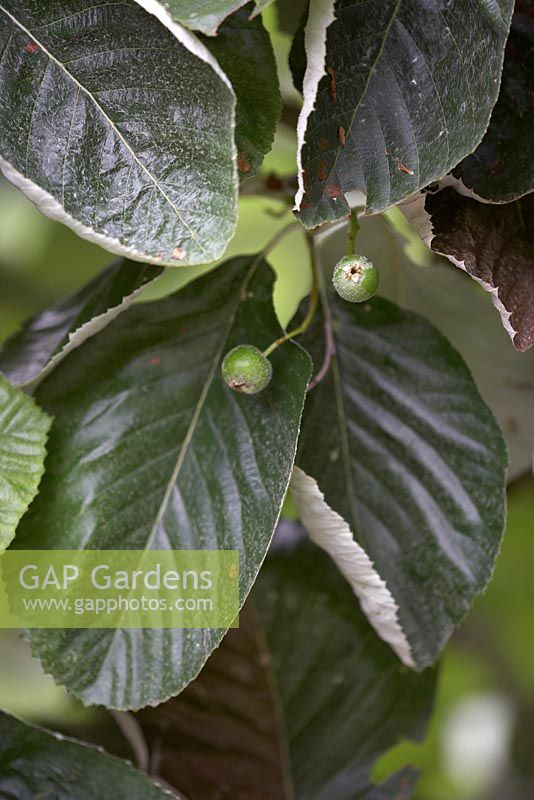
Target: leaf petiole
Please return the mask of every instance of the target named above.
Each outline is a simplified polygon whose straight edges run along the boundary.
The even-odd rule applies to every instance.
[[[288,341],[298,336],[303,334],[307,331],[313,320],[318,307],[319,298],[319,294],[317,270],[317,264],[312,234],[307,234],[306,239],[309,247],[312,278],[309,307],[306,316],[301,324],[291,331],[273,342],[267,349],[263,351],[263,356],[267,357],[278,347]]]
[[[349,228],[347,250],[347,255],[355,255],[355,243],[356,239],[359,229],[359,224],[357,212],[357,209],[351,209],[351,212],[349,222]]]

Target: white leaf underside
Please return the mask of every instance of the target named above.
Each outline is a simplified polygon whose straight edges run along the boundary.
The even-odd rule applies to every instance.
[[[385,582],[378,573],[368,555],[355,540],[348,524],[339,514],[329,507],[316,481],[295,465],[290,486],[297,511],[313,542],[327,552],[350,585],[361,605],[362,610],[380,638],[387,642],[403,663],[410,668],[416,668],[409,642],[400,625],[398,617],[398,607]]]
[[[32,393],[45,377],[49,375],[64,358],[73,350],[81,346],[85,341],[103,330],[115,319],[132,305],[145,289],[147,285],[142,285],[123,298],[122,302],[97,315],[74,330],[68,333],[68,340],[59,351],[54,354],[36,377],[29,381],[18,384]]]
[[[302,162],[302,154],[307,126],[309,117],[314,109],[319,83],[326,71],[326,36],[328,28],[335,19],[335,0],[311,0],[305,32],[305,47],[307,58],[307,64],[303,84],[303,105],[299,115],[297,127],[297,155],[298,177],[298,190],[295,197],[295,210],[299,211],[304,195],[304,180]]]
[[[209,64],[228,87],[233,94],[234,92],[231,82],[221,68],[216,60],[206,46],[188,30],[173,19],[169,12],[156,0],[135,0],[143,9],[157,18],[175,37],[184,46],[192,53],[202,60]]]
[[[78,236],[107,250],[108,252],[138,261],[160,265],[164,263],[159,259],[152,258],[132,247],[128,247],[118,239],[99,232],[77,220],[65,210],[61,203],[48,192],[18,171],[10,162],[0,156],[0,169],[6,179],[22,191],[25,196],[48,218],[66,225]]]

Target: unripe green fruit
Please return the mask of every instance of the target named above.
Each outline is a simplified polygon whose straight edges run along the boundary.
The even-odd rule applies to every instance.
[[[344,299],[350,302],[364,302],[370,299],[376,292],[379,282],[379,272],[372,262],[364,256],[358,255],[350,255],[342,258],[335,266],[332,281],[333,285],[337,293]]]
[[[262,353],[259,349],[251,345],[239,345],[228,352],[222,363],[222,375],[227,385],[235,391],[247,394],[257,394],[267,387],[272,377],[272,364]]]

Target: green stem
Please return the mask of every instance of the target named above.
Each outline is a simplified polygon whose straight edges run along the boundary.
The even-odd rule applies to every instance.
[[[308,389],[308,393],[313,389],[324,379],[331,369],[331,365],[336,353],[336,349],[334,336],[332,315],[328,299],[328,294],[324,279],[324,272],[319,264],[318,275],[319,302],[321,303],[323,315],[324,339],[324,354],[323,361],[318,371],[311,379]]]
[[[350,257],[355,254],[355,243],[356,239],[359,229],[359,225],[357,213],[357,209],[352,209],[351,212],[349,226],[349,231],[347,253]]]
[[[310,258],[312,277],[312,281],[309,307],[305,318],[299,326],[273,342],[263,353],[263,357],[268,357],[273,351],[286,342],[298,336],[303,334],[307,331],[313,320],[318,307],[319,295],[316,258],[313,243],[313,235],[308,233],[306,237],[310,253]]]

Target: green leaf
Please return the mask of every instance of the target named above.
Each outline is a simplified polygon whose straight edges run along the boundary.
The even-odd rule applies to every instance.
[[[159,776],[194,800],[215,796],[223,784],[229,797],[256,796],[260,786],[262,800],[281,800],[287,796],[299,800],[366,800],[398,797],[391,787],[403,787],[407,798],[411,773],[396,777],[382,788],[372,786],[369,775],[375,760],[401,736],[421,738],[431,709],[436,677],[431,670],[419,676],[402,668],[387,647],[379,641],[361,613],[355,608],[352,594],[323,553],[303,541],[304,531],[298,524],[281,522],[275,540],[275,555],[269,557],[260,574],[251,598],[259,602],[260,618],[249,601],[240,617],[240,628],[229,632],[195,681],[181,695],[154,709],[145,709],[136,715]]]
[[[499,428],[482,399],[461,357],[432,325],[419,316],[378,298],[362,305],[345,303],[331,290],[323,290],[322,305],[336,347],[327,375],[308,395],[297,462],[309,479],[297,485],[300,511],[312,536],[330,551],[348,579],[379,634],[388,640],[407,664],[412,661],[420,668],[433,663],[474,597],[484,589],[491,575],[503,531],[507,455]],[[323,338],[320,334],[321,318],[307,340],[317,369],[323,361]],[[398,629],[391,618],[392,599],[398,606]],[[399,642],[399,627],[410,648]],[[333,528],[330,546],[327,539],[328,528]],[[318,482],[317,488],[308,483],[311,477]],[[372,572],[365,558],[375,564]]]
[[[419,676],[403,667],[384,643],[379,640],[355,605],[352,593],[328,558],[316,548],[306,543],[294,546],[285,543],[282,529],[281,548],[264,566],[254,593],[265,626],[285,722],[296,800],[376,800],[397,797],[392,787],[409,780],[408,775],[394,779],[381,788],[372,786],[369,775],[374,761],[401,737],[421,739],[431,710],[436,678],[431,669]],[[290,530],[290,540],[296,535]]]
[[[0,144],[0,168],[45,214],[68,225],[81,236],[134,260],[173,265],[204,263],[220,258],[235,229],[237,186],[233,139],[235,97],[227,78],[201,43],[175,23],[170,31],[131,0],[99,6],[89,0],[73,3],[68,0],[22,7],[16,0],[7,0],[0,6],[2,67],[0,71],[0,124],[3,134]]]
[[[347,192],[363,195],[368,213],[380,212],[444,175],[477,146],[485,132],[498,92],[505,44],[513,6],[512,0],[438,0],[430,5],[422,0],[393,0],[372,4],[341,0],[322,2],[312,0],[306,32],[307,67],[304,82],[304,104],[299,120],[299,190],[295,203],[302,221],[309,228],[347,215],[354,198],[346,199]]]
[[[17,526],[36,495],[44,470],[47,435],[52,421],[36,404],[33,400],[20,390],[14,387],[0,376],[0,553],[5,550],[14,537]]]
[[[464,185],[478,196],[491,202],[506,202],[514,200],[534,190],[534,144],[532,134],[532,120],[534,116],[534,89],[532,77],[534,73],[534,20],[521,11],[517,11],[512,18],[512,29],[507,45],[499,97],[492,114],[490,125],[482,141],[473,154],[464,159],[453,173]]]
[[[260,18],[250,20],[251,4],[227,18],[219,30],[216,38],[204,38],[204,43],[220,65],[231,82],[237,98],[235,139],[238,153],[237,163],[241,178],[250,177],[256,172],[272,145],[276,126],[281,113],[281,100],[276,63],[270,38]]]
[[[256,797],[261,787],[261,800],[292,800],[292,795],[283,726],[279,714],[268,649],[254,608],[248,602],[239,619],[239,628],[230,630],[217,650],[211,655],[199,676],[182,694],[155,708],[144,709],[136,715],[150,754],[157,754],[157,773],[168,783],[186,794],[191,799],[217,797],[223,785],[230,797]]]
[[[232,13],[247,4],[250,0],[136,0],[136,2],[148,11],[154,14],[157,6],[172,19],[204,34],[211,36],[215,36],[221,23]]]
[[[402,237],[384,216],[361,217],[357,243],[358,251],[372,260],[380,270],[380,295],[404,308],[423,314],[449,340],[466,362],[484,400],[492,410],[506,438],[510,462],[508,476],[510,481],[531,470],[534,433],[534,350],[521,354],[513,349],[487,294],[461,271],[423,247],[414,233],[404,228]],[[321,258],[326,263],[336,263],[347,251],[347,230],[344,226],[321,241]],[[414,262],[404,250],[408,247],[413,250],[414,244],[419,246],[418,258],[423,264]]]
[[[272,306],[273,273],[261,257],[246,256],[229,262],[163,301],[134,306],[68,356],[39,386],[36,398],[56,419],[50,435],[50,453],[41,492],[24,521],[18,543],[19,548],[188,549],[238,549],[241,554],[241,593],[244,601],[269,545],[287,487],[295,452],[302,407],[310,370],[309,357],[294,343],[278,349],[272,357],[274,376],[263,393],[253,397],[232,393],[219,375],[222,356],[240,341],[264,348],[281,333]],[[33,631],[32,648],[55,679],[86,702],[118,707],[136,707],[157,703],[179,692],[195,675],[224,634],[223,630]]]
[[[459,194],[450,187],[434,195],[427,195],[424,208],[430,227],[425,239],[433,251],[445,256],[460,269],[464,270],[491,295],[505,328],[511,337],[515,348],[523,353],[534,345],[534,194],[527,195],[516,202],[495,206],[477,201]]]
[[[75,741],[26,724],[7,714],[0,712],[0,797],[12,800],[32,800],[48,798],[55,800],[98,800],[109,795],[111,789],[116,800],[160,800],[175,796],[159,787],[144,774],[136,770],[127,762]]]
[[[162,269],[122,260],[105,269],[79,291],[56,305],[32,317],[21,330],[8,340],[0,352],[0,370],[13,384],[20,385],[34,384],[51,371],[71,351],[82,344],[86,339],[100,331],[133,302],[145,286],[161,274]]]

